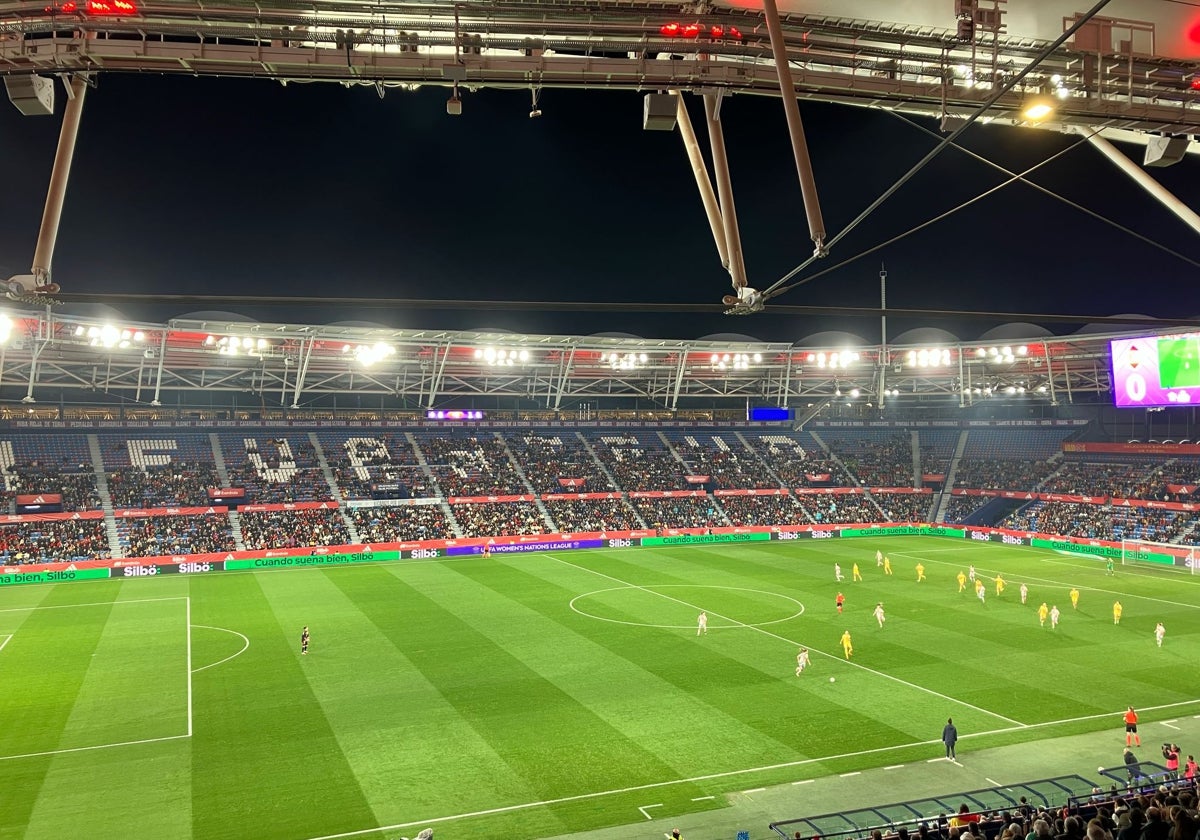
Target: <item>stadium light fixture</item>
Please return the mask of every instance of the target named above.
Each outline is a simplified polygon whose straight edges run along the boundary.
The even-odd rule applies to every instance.
[[[395,354],[395,350],[392,346],[382,342],[378,342],[373,345],[361,345],[353,346],[348,344],[343,346],[342,351],[343,355],[351,355],[364,366],[369,367]]]
[[[1054,113],[1055,109],[1055,101],[1044,93],[1040,93],[1026,99],[1022,106],[1021,114],[1023,118],[1031,122],[1040,122]]]
[[[860,353],[852,351],[837,351],[830,353],[822,352],[808,353],[806,358],[809,363],[815,363],[820,369],[831,368],[829,369],[847,368],[860,360]]]
[[[89,346],[105,349],[127,349],[135,345],[144,342],[145,336],[143,332],[120,328],[110,324],[106,324],[98,327],[94,326],[85,328],[81,326],[76,328],[75,336],[86,339]]]
[[[247,336],[220,336],[208,335],[204,341],[205,347],[216,348],[218,355],[234,356],[241,355],[255,356],[260,357],[271,348],[271,344],[267,339]]]
[[[602,352],[599,359],[600,365],[615,370],[632,370],[644,367],[649,363],[649,354],[628,352],[622,354],[615,352]]]
[[[531,355],[527,349],[519,349],[488,347],[476,348],[473,355],[475,360],[480,361],[490,367],[512,367],[518,364],[524,365],[530,361]]]

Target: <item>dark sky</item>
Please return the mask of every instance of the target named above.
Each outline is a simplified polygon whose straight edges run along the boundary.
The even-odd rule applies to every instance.
[[[87,101],[53,269],[63,291],[484,298],[712,303],[729,291],[678,134],[641,129],[640,94],[544,91],[541,119],[530,120],[528,91],[467,92],[461,118],[445,115],[446,90],[390,91],[382,101],[374,89],[234,80],[104,75]],[[1162,316],[1200,314],[1195,268],[1016,184],[948,220],[778,299],[789,304],[876,305],[880,259],[887,263],[891,306],[1050,311],[1101,315],[1138,312]],[[724,103],[723,116],[750,285],[766,288],[811,251],[782,108],[777,99],[740,96]],[[749,318],[665,314],[293,309],[247,311],[261,320],[326,322],[362,318],[402,327],[466,328],[491,327],[554,333],[622,331],[653,337],[690,338],[717,332],[740,332],[771,340],[793,340],[827,328],[847,328],[876,341],[878,321],[826,320],[766,314]],[[932,139],[882,113],[802,102],[827,228],[836,232],[933,145]],[[27,118],[0,101],[0,160],[4,160],[4,200],[0,205],[0,277],[29,270],[60,118]],[[1047,186],[1198,259],[1198,237],[1092,150],[1083,146],[1035,175]],[[1003,178],[951,148],[848,238],[822,266],[845,259],[995,184]],[[1076,141],[1050,132],[978,126],[964,135],[967,146],[1018,171]],[[1186,202],[1200,207],[1196,160],[1154,173]],[[989,324],[941,322],[964,339],[980,334]],[[195,307],[130,311],[130,315],[162,320]],[[701,102],[690,97],[694,123],[703,135]]]

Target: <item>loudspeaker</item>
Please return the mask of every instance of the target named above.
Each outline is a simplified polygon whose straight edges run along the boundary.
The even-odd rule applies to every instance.
[[[1186,137],[1151,136],[1147,144],[1143,165],[1147,167],[1164,167],[1173,165],[1180,162],[1186,154],[1190,140]]]
[[[4,80],[9,99],[18,110],[26,116],[49,115],[54,114],[54,84],[52,79],[33,75],[6,76]]]
[[[644,111],[643,126],[645,130],[670,131],[675,130],[677,111],[676,98],[674,94],[647,93],[644,98]]]

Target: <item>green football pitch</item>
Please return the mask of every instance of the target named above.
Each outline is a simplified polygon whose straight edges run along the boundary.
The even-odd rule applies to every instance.
[[[0,838],[402,838],[432,826],[439,837],[540,838],[722,808],[730,792],[940,756],[940,728],[953,715],[964,751],[1108,729],[1120,740],[1122,711],[1133,704],[1147,721],[1200,713],[1200,578],[1169,568],[1119,565],[1111,577],[1098,560],[1020,547],[903,537],[526,555],[16,587],[0,591],[0,780]],[[986,603],[959,589],[954,577],[972,563],[989,584]],[[1039,627],[1035,608],[1043,601],[1063,611],[1059,628]],[[812,666],[797,678],[794,660],[800,644],[812,649]],[[301,656],[298,637],[304,624],[312,628],[311,652]],[[876,549],[890,554],[893,576],[875,566]],[[844,660],[838,638],[850,630],[854,659]],[[697,614],[708,613],[708,634],[697,636]],[[882,629],[871,614],[879,601],[888,616]],[[999,572],[1009,585],[999,598],[991,581]],[[1160,649],[1152,631],[1160,620],[1168,632]],[[1120,599],[1125,615],[1115,627],[1111,607]],[[833,607],[838,590],[847,596],[843,615]],[[1073,586],[1082,592],[1077,610],[1067,595]],[[916,582],[916,562],[925,564],[927,581]],[[1020,604],[1020,583],[1029,586],[1029,604]],[[1028,778],[1040,776],[1033,749]],[[849,580],[856,561],[865,580]],[[834,581],[835,561],[847,580]]]

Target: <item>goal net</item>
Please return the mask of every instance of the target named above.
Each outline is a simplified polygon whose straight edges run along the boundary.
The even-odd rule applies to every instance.
[[[1197,567],[1198,561],[1197,546],[1164,543],[1133,539],[1122,539],[1120,561],[1122,565],[1148,565],[1184,568],[1195,574],[1200,573]]]

